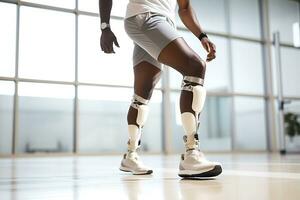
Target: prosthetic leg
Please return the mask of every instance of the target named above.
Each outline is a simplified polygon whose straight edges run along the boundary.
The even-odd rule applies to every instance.
[[[179,176],[184,177],[210,177],[219,175],[222,171],[221,164],[217,163],[206,160],[203,154],[199,149],[199,142],[198,131],[200,123],[199,118],[200,114],[203,109],[204,104],[206,97],[206,90],[203,86],[204,80],[198,77],[190,76],[184,76],[182,83],[182,90],[188,91],[193,93],[191,109],[195,112],[193,113],[189,112],[185,112],[181,114],[182,123],[185,133],[184,137],[185,149],[186,149],[185,154],[182,154],[179,169]]]
[[[128,143],[128,151],[125,155],[124,153],[123,159],[121,163],[120,170],[127,172],[131,172],[136,175],[151,174],[153,171],[148,168],[141,162],[137,153],[137,151],[139,148],[141,143],[141,139],[142,129],[148,116],[149,110],[147,103],[148,104],[149,100],[143,98],[143,97],[139,96],[135,93],[132,99],[131,107],[132,107],[137,110],[137,113],[136,124],[129,124],[128,126],[129,138],[127,145]]]
[[[128,145],[128,150],[131,151],[136,151],[140,146],[141,141],[141,137],[142,129],[148,117],[149,110],[148,105],[149,100],[147,100],[135,94],[133,97],[131,105],[131,107],[135,108],[137,111],[137,116],[136,121],[137,125],[133,124],[129,124],[128,127],[129,136]]]
[[[197,132],[199,128],[199,123],[200,125],[199,119],[200,113],[203,109],[204,104],[206,97],[206,90],[203,86],[204,80],[200,78],[191,76],[185,76],[182,82],[182,86],[181,89],[187,91],[192,92],[193,96],[192,101],[192,110],[196,113],[194,114],[190,112],[185,112],[181,114],[182,123],[186,134],[184,137],[185,147],[186,147],[186,151],[198,148],[198,137]]]

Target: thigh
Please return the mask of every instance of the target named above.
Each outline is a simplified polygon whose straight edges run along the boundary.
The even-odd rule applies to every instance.
[[[142,61],[134,67],[134,93],[144,98],[149,100],[151,98],[153,90],[155,86],[160,79],[162,71],[158,68],[152,64],[146,61]]]
[[[171,42],[165,47],[163,48],[158,57],[158,61],[173,68],[179,72],[183,75],[194,75],[192,74],[188,74],[194,70],[189,69],[189,65],[194,64],[190,62],[195,62],[197,63],[201,62],[203,63],[204,62],[196,52],[192,49],[189,46],[183,38],[177,38]],[[198,45],[201,45],[200,41]]]

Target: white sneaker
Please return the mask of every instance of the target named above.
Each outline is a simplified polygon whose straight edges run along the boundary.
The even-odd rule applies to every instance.
[[[139,157],[136,151],[131,152],[130,150],[128,153],[124,154],[123,158],[121,162],[120,170],[126,172],[130,172],[135,175],[141,175],[152,174],[153,172],[154,171],[145,166],[139,158]]]
[[[184,154],[182,154],[180,163],[179,168],[179,174],[177,174],[181,177],[213,177],[217,176],[222,173],[222,169],[221,164],[217,162],[213,162],[209,161],[205,158],[204,154],[197,149],[192,149],[194,150],[189,150]]]

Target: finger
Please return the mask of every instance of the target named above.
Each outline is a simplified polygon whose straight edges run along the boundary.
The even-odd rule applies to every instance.
[[[118,42],[116,38],[115,37],[114,44],[118,47],[120,47]]]
[[[106,46],[104,46],[104,51],[105,53],[109,53],[109,48]]]
[[[106,48],[103,50],[105,51],[103,52],[108,54],[109,52],[110,51]]]
[[[106,47],[106,44],[104,42],[100,42],[101,50],[104,51],[105,51]]]
[[[216,52],[216,46],[212,43],[210,43],[211,50],[214,52]]]
[[[209,44],[207,42],[206,44],[205,42],[204,47],[207,52],[210,52]]]

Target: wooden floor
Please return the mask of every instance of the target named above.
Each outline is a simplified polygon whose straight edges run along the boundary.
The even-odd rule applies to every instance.
[[[224,171],[222,175],[215,179],[205,180],[185,180],[177,176],[177,172],[179,156],[151,156],[147,155],[143,156],[144,162],[154,168],[154,175],[138,176],[130,175],[119,171],[118,168],[121,156],[84,156],[20,158],[6,158],[0,159],[0,200],[37,200],[41,199],[54,200],[67,200],[71,199],[78,200],[110,200],[115,199],[120,200],[124,199],[135,200],[153,200],[166,199],[175,200],[179,199],[190,200],[214,199],[223,200],[239,200],[246,199],[257,200],[261,199],[280,200],[300,200],[300,155],[294,155],[282,156],[271,154],[208,154],[208,158],[219,161],[223,163]]]

